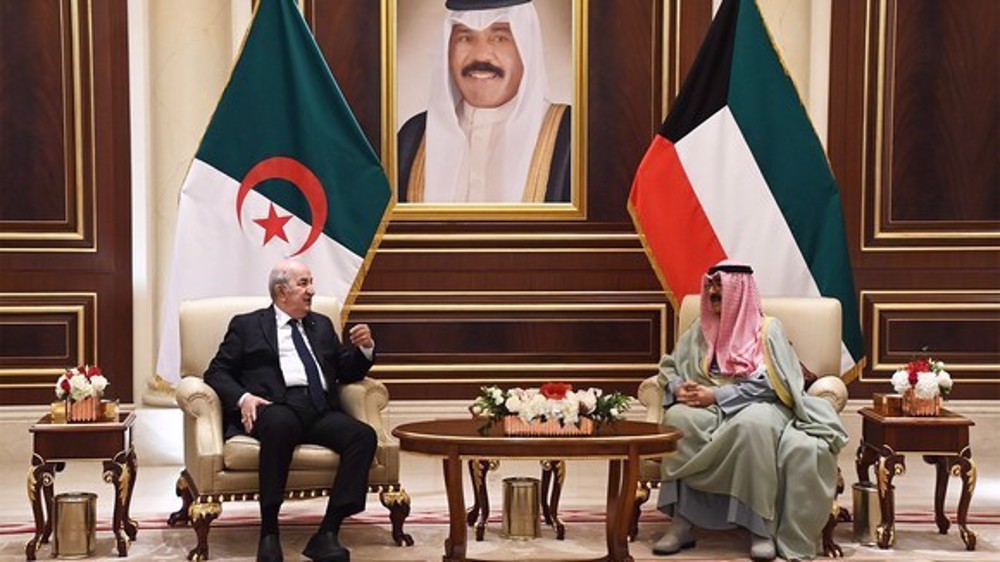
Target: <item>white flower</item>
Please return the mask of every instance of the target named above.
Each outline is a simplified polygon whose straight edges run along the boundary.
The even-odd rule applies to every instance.
[[[586,412],[592,411],[596,407],[597,397],[594,391],[596,389],[590,389],[586,391],[577,391],[574,395],[575,399],[580,403],[582,409]]]
[[[909,379],[909,374],[904,368],[895,372],[892,377],[892,384],[895,391],[901,394],[910,388]]]
[[[574,398],[567,395],[567,399],[558,402],[558,415],[566,423],[576,423],[579,421],[580,407],[580,402]]]
[[[938,385],[938,383],[934,374],[930,372],[920,372],[918,375],[918,381],[914,388],[915,395],[921,399],[928,399],[933,398],[938,395],[940,391]]]
[[[610,415],[611,419],[615,419],[619,416],[619,412],[617,408],[611,408],[609,412],[609,417]]]
[[[494,387],[489,388],[489,392],[493,399],[498,403],[502,402],[503,396],[503,392],[499,388],[494,386]]]
[[[510,394],[507,398],[505,402],[507,409],[511,412],[515,413],[519,412],[523,405],[521,399],[515,394]]]
[[[70,394],[73,400],[80,400],[94,395],[94,389],[84,374],[75,374],[70,379]]]
[[[942,369],[938,372],[937,377],[937,382],[938,386],[946,391],[950,391],[953,385],[953,381],[948,372]]]
[[[94,391],[97,395],[101,395],[104,391],[108,385],[108,380],[102,375],[96,375],[90,378],[90,383]]]
[[[477,416],[481,415],[483,410],[481,406],[477,404],[474,404],[471,409],[472,413]]]

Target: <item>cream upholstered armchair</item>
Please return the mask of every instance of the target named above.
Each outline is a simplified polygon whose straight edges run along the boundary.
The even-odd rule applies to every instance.
[[[180,313],[182,379],[176,390],[176,401],[184,413],[185,466],[177,482],[177,493],[182,499],[182,507],[169,517],[170,526],[191,523],[197,535],[197,546],[188,553],[188,559],[203,560],[208,558],[208,535],[211,523],[221,514],[223,501],[256,501],[258,490],[258,465],[259,443],[252,437],[242,435],[223,441],[222,403],[213,389],[201,379],[215,354],[233,316],[267,306],[269,299],[253,297],[225,297],[182,302]],[[379,492],[381,503],[389,509],[393,538],[398,545],[413,545],[413,538],[403,532],[403,524],[410,511],[410,499],[399,482],[399,447],[384,427],[382,415],[389,399],[386,387],[375,379],[368,378],[341,387],[341,401],[348,413],[373,427],[378,438],[378,447],[368,476],[369,492]],[[286,499],[312,498],[327,495],[339,462],[337,454],[322,446],[306,444],[296,447],[287,483]],[[332,318],[339,334],[340,307],[335,298],[314,297],[312,309]]]
[[[819,378],[808,387],[807,393],[828,399],[837,412],[842,412],[848,395],[846,386],[840,377],[842,325],[840,301],[825,297],[809,298],[771,297],[762,299],[765,314],[780,319],[788,337],[802,364]],[[649,459],[641,467],[638,500],[630,528],[630,538],[635,538],[641,505],[648,499],[652,488],[658,487],[661,473],[659,459]],[[639,386],[638,399],[647,409],[647,421],[657,423],[662,421],[664,392],[655,375],[643,381]],[[677,339],[693,323],[700,313],[700,295],[688,295],[682,302],[678,316]],[[828,555],[839,555],[840,550],[832,540],[832,531],[837,521],[849,519],[847,510],[839,507],[835,501],[832,507],[831,520],[823,532],[823,551]],[[838,494],[843,490],[843,482],[838,473]]]

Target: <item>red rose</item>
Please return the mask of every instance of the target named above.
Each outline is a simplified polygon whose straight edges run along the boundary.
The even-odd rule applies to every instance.
[[[94,376],[102,375],[100,368],[96,366],[92,366],[87,369],[86,373],[86,377],[89,379]]]
[[[568,383],[556,383],[550,382],[541,386],[540,391],[547,399],[554,400],[560,400],[565,398],[568,392],[572,391],[572,385]]]
[[[64,377],[65,378],[62,378],[60,382],[60,386],[61,388],[64,392],[69,393],[71,389],[71,387],[70,383],[68,379]]]

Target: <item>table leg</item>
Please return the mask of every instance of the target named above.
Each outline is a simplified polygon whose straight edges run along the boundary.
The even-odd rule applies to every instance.
[[[453,449],[443,461],[444,477],[449,513],[449,536],[445,542],[445,552],[443,562],[451,562],[464,561],[466,558],[467,540],[464,499],[462,485],[462,472],[461,461],[457,449]]]
[[[866,446],[863,440],[857,450],[855,460],[857,477],[859,483],[870,483],[870,481],[868,469],[879,459],[876,451]]]
[[[950,523],[944,512],[944,503],[947,491],[948,484],[950,457],[935,455],[924,455],[923,458],[926,463],[935,465],[936,476],[934,501],[935,521],[940,534],[946,534],[950,526]]]
[[[976,485],[977,475],[975,464],[971,457],[971,450],[967,446],[959,455],[953,459],[954,466],[951,471],[957,472],[962,481],[962,489],[958,509],[958,524],[963,541],[966,545],[966,550],[976,550],[976,534],[968,529],[967,522],[968,508]]]
[[[548,460],[542,462],[543,471],[542,490],[542,506],[545,523],[555,527],[557,540],[565,540],[565,525],[558,514],[559,503],[566,476],[566,464],[564,460]],[[551,494],[549,494],[548,482],[552,480]]]
[[[104,471],[103,476],[104,481],[113,484],[115,488],[115,500],[112,526],[119,556],[127,556],[130,540],[122,530],[128,515],[128,503],[130,499],[134,476],[128,460],[129,451],[121,451],[114,458],[103,462]]]
[[[37,454],[33,454],[32,465],[28,472],[27,483],[28,498],[31,504],[35,523],[35,533],[25,547],[26,560],[36,560],[37,544],[47,542],[48,534],[51,530],[52,507],[52,490],[55,465],[47,462]],[[43,495],[45,503],[43,509]],[[45,510],[47,509],[48,518]]]
[[[124,506],[124,520],[125,532],[131,541],[135,541],[137,537],[138,523],[130,517],[130,507],[137,478],[138,465],[134,447],[130,447],[126,460],[126,464],[131,472],[127,493]]]
[[[483,541],[490,510],[486,480],[487,473],[498,466],[499,462],[481,459],[473,459],[468,461],[468,468],[472,484],[474,503],[467,513],[466,521],[469,526],[475,526],[475,541]]]
[[[616,459],[609,461],[609,477],[608,484],[606,524],[606,536],[609,562],[633,562],[633,557],[629,554],[628,539],[628,530],[635,504],[638,481],[638,456],[631,455],[624,461]]]
[[[889,548],[894,542],[894,487],[891,480],[897,475],[902,475],[905,471],[905,460],[903,456],[895,453],[889,446],[883,446],[878,460],[877,479],[881,513],[881,520],[876,529],[876,540],[879,547],[883,549]]]
[[[609,469],[606,504],[606,538],[609,560],[615,548],[614,539],[614,531],[617,514],[617,507],[621,493],[622,460],[613,459],[609,461]]]
[[[52,478],[44,479],[42,485],[42,491],[46,514],[46,518],[40,543],[44,544],[48,544],[53,531],[54,515],[55,508],[54,499],[54,484],[55,472],[60,471],[60,463],[53,463],[53,469]]]

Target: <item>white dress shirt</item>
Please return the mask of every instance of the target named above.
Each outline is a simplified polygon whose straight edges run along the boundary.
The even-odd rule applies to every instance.
[[[292,333],[291,316],[275,306],[275,319],[277,331],[277,345],[279,360],[279,365],[287,388],[298,386],[308,386],[308,381],[305,369],[292,340]],[[313,351],[308,338],[300,321],[295,329],[299,329],[311,357],[321,375],[320,380],[324,390],[327,390],[327,382]],[[375,346],[370,347],[359,347],[367,359],[371,362]],[[242,406],[243,400],[251,393],[247,392],[239,398],[238,404]]]

